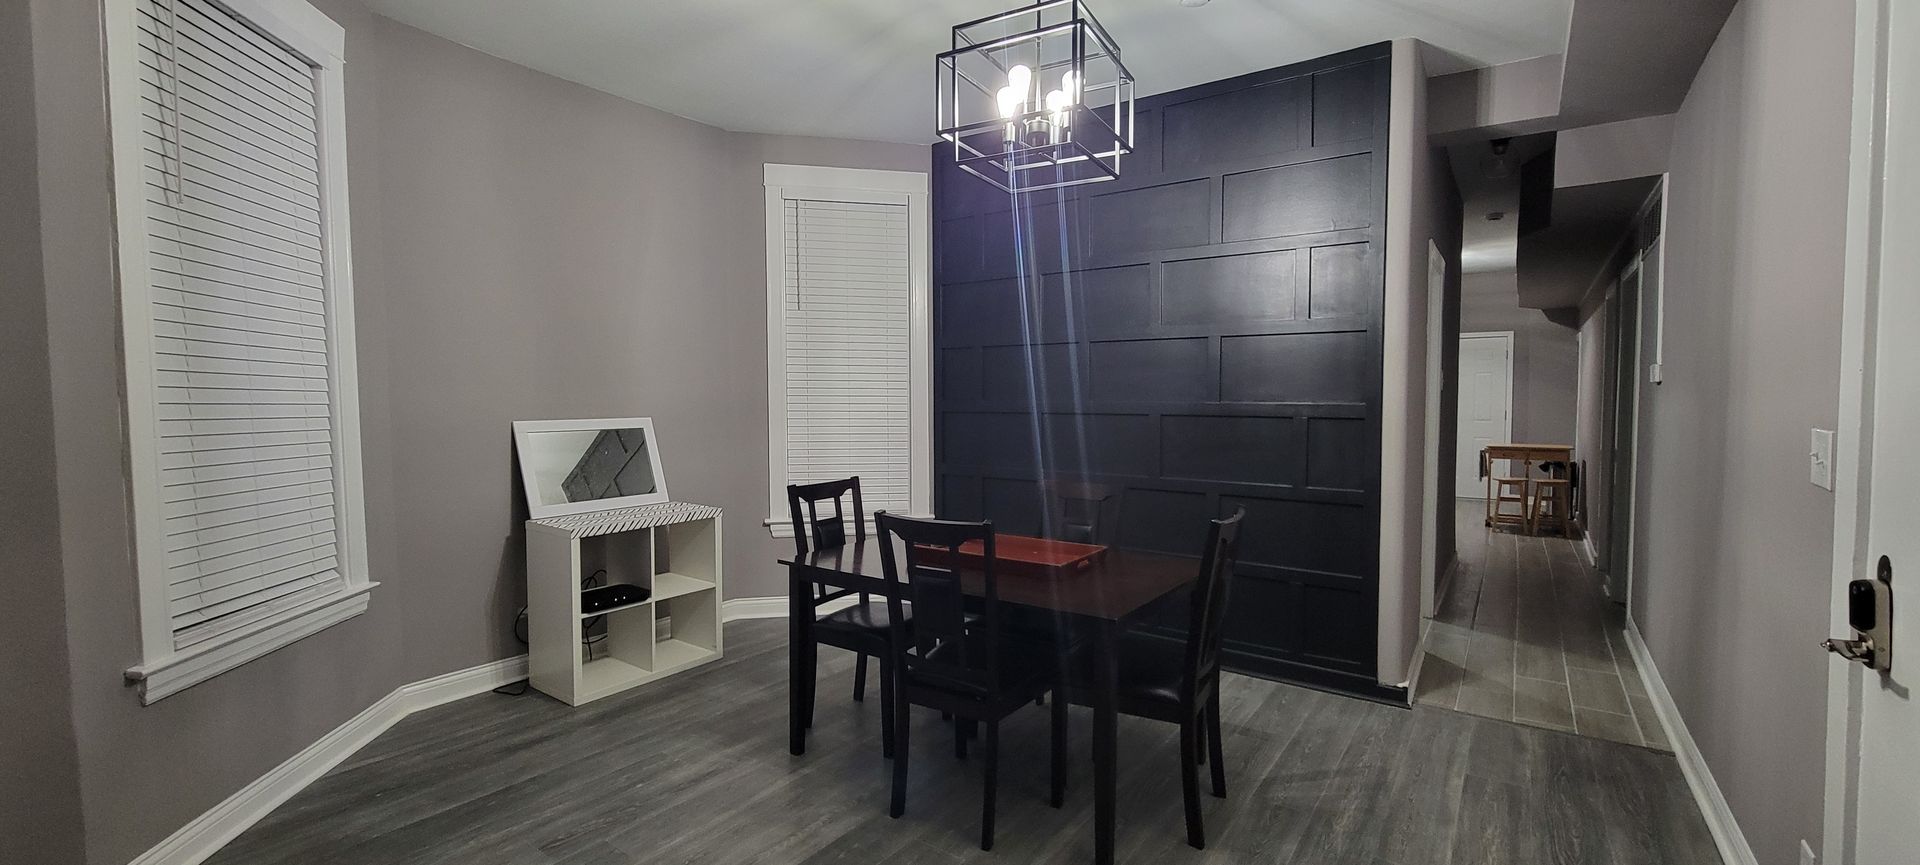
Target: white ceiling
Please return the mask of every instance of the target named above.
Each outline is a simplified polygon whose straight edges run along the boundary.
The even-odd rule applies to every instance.
[[[932,140],[933,55],[949,46],[951,25],[1025,4],[1021,0],[417,0],[366,0],[377,12],[513,62],[728,130],[924,143]],[[1564,51],[1573,0],[1217,0],[1193,9],[1173,0],[1090,0],[1090,8],[1118,43],[1145,96],[1401,37],[1417,37],[1432,45],[1428,72],[1437,74]]]

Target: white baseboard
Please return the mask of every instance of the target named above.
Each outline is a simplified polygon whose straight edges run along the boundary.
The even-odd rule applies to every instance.
[[[1456,553],[1440,576],[1436,584],[1433,597],[1433,610],[1427,612],[1428,616],[1437,614],[1439,607],[1457,576],[1460,569],[1460,559]]]
[[[1423,614],[1421,618],[1420,631],[1408,669],[1407,681],[1398,687],[1405,688],[1410,706],[1416,692],[1418,680],[1423,668],[1433,621],[1430,614]],[[1435,612],[1459,571],[1460,561],[1457,554],[1441,574],[1435,586],[1434,599]]]
[[[785,618],[788,610],[788,597],[781,595],[769,596],[724,599],[721,608],[722,623],[746,619]],[[830,613],[859,603],[857,596],[848,596],[816,607],[816,613]]]
[[[129,865],[197,865],[275,809],[409,714],[486,691],[527,678],[527,656],[520,655],[399,687],[272,770],[206,812],[133,861]]]
[[[1627,643],[1664,730],[1674,749],[1684,775],[1725,865],[1758,865],[1757,860],[1695,742],[1691,737],[1634,621],[1629,616],[1626,629]]]
[[[1597,551],[1593,544],[1591,533],[1586,533],[1583,528],[1583,534],[1581,546],[1588,560],[1589,566],[1597,568]]]
[[[1433,620],[1429,617],[1422,617],[1419,634],[1409,666],[1407,681],[1401,685],[1406,691],[1408,704],[1412,705],[1419,678],[1424,666],[1424,660],[1427,654],[1427,646],[1432,627]]]

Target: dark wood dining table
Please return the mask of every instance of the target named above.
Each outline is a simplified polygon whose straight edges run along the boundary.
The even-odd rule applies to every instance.
[[[1068,617],[1075,633],[1086,636],[1093,669],[1091,704],[1094,714],[1092,744],[1095,790],[1095,863],[1109,865],[1114,858],[1117,781],[1117,642],[1124,631],[1154,602],[1191,586],[1197,577],[1197,559],[1113,549],[1091,566],[1075,572],[1046,575],[996,574],[997,594],[1002,603]],[[789,568],[790,751],[795,755],[805,754],[809,708],[802,653],[812,640],[814,584],[884,594],[886,586],[877,539],[778,559]],[[963,591],[978,597],[983,591],[980,577],[962,572]]]

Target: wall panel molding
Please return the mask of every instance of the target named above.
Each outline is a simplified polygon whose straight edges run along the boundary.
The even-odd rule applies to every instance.
[[[1178,554],[1197,554],[1207,519],[1244,505],[1249,513],[1227,642],[1230,666],[1381,697],[1376,671],[1382,355],[1390,46],[1380,45],[1141,100],[1137,143],[1119,181],[1011,198],[954,169],[950,152],[934,149],[936,361],[936,512],[951,518],[992,518],[1003,532],[1053,534],[1042,492],[1044,479],[1080,480],[1118,490],[1114,518],[1102,524],[1106,543]],[[1182,610],[1167,609],[1153,615],[1147,629],[1175,636],[1185,624]]]

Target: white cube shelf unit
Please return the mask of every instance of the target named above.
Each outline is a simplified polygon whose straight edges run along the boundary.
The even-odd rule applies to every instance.
[[[576,706],[719,659],[724,648],[720,614],[722,575],[720,508],[671,502],[527,521],[528,624],[530,681],[541,692]],[[582,613],[581,578],[605,569],[605,583],[647,586],[652,591],[648,600],[595,613]],[[587,621],[605,615],[607,637],[593,646],[590,660],[582,640]],[[659,619],[670,621],[670,634],[656,628]]]

